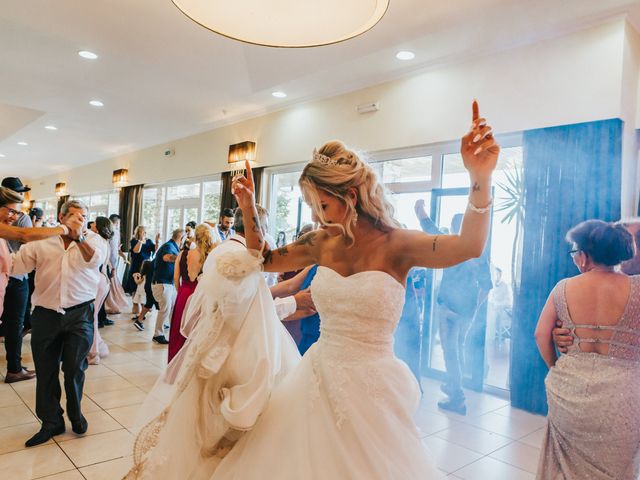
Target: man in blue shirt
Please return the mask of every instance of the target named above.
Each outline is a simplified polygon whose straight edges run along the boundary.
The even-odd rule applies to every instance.
[[[154,272],[151,286],[153,295],[159,306],[153,340],[160,344],[169,344],[164,334],[164,325],[169,324],[177,293],[174,284],[174,267],[175,261],[179,253],[179,248],[185,233],[183,229],[180,228],[173,231],[171,240],[162,245],[157,251],[154,263]]]
[[[230,208],[226,208],[222,210],[217,228],[222,242],[235,233],[234,227],[234,210]]]

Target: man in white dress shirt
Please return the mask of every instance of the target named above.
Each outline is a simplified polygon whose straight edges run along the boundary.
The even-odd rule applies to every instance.
[[[81,411],[81,401],[88,355],[93,339],[94,302],[100,275],[98,267],[106,261],[106,251],[101,246],[99,236],[86,230],[87,207],[81,202],[72,199],[62,206],[59,216],[61,222],[67,224],[71,217],[81,217],[83,221],[67,235],[25,244],[13,258],[13,274],[25,274],[35,269],[35,289],[32,300],[35,307],[31,318],[32,328],[31,348],[37,373],[36,384],[36,414],[42,422],[41,430],[25,443],[27,447],[38,445],[65,431],[65,425],[60,404],[61,390],[59,379],[60,361],[64,375],[64,384],[67,401],[67,415],[76,434],[84,434],[89,426]]]

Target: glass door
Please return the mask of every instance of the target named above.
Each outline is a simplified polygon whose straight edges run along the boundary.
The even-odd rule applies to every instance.
[[[192,221],[199,222],[199,215],[200,209],[198,206],[190,205],[180,205],[176,206],[168,206],[166,210],[166,219],[165,223],[166,227],[165,234],[165,238],[160,240],[163,242],[168,241],[171,237],[173,231],[178,228],[183,228],[188,222]]]
[[[482,390],[485,373],[485,336],[487,321],[487,296],[491,288],[490,250],[486,249],[482,257],[470,260],[458,266],[431,271],[431,288],[430,303],[425,310],[425,327],[423,331],[423,347],[426,351],[423,357],[423,366],[428,375],[442,380],[446,378],[445,358],[443,344],[463,346],[460,360],[464,386],[478,391]],[[466,210],[469,192],[469,188],[448,188],[446,189],[433,189],[431,193],[431,218],[436,227],[444,234],[459,232],[461,217]],[[455,338],[445,337],[440,333],[443,322],[456,323]]]

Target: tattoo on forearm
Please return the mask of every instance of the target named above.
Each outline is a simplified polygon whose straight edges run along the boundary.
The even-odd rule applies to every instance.
[[[437,241],[439,237],[437,234],[435,237],[434,235],[432,246],[432,251],[434,252],[436,251],[436,247]]]
[[[274,251],[268,250],[264,255],[264,263],[267,264],[272,264],[274,260],[274,255]],[[278,248],[275,252],[281,256],[285,256],[288,255],[289,251],[287,247],[283,245],[283,247]]]
[[[301,245],[305,245],[314,246],[317,234],[316,232],[310,232],[300,237],[296,242],[296,244]]]
[[[252,218],[253,222],[252,231],[256,233],[260,232],[260,227],[258,218],[254,215]]]
[[[475,182],[472,188],[473,193],[474,192],[477,192],[481,190],[480,186],[479,186],[478,182]]]

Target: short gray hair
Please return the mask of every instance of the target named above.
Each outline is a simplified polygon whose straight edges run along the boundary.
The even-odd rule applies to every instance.
[[[81,209],[88,213],[88,209],[87,205],[83,202],[79,200],[74,199],[65,202],[60,209],[60,215],[67,215],[72,207],[73,208]]]
[[[174,240],[183,235],[185,231],[183,228],[178,228],[172,231],[172,240]]]
[[[234,229],[236,232],[244,234],[245,232],[245,228],[242,209],[238,207],[235,211],[234,218]],[[256,204],[256,210],[258,214],[258,220],[262,228],[268,219],[268,212],[265,208],[258,204]]]

